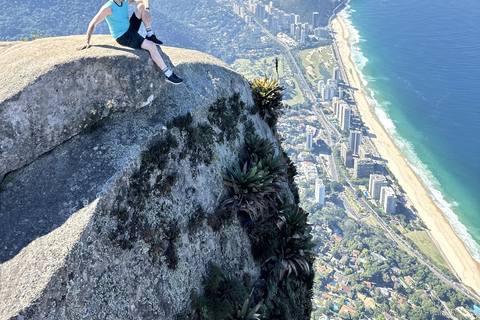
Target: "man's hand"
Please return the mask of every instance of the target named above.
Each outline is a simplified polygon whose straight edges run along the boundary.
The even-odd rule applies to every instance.
[[[87,42],[84,43],[84,44],[79,47],[77,47],[77,51],[84,50],[84,49],[88,49],[90,46],[91,45]]]

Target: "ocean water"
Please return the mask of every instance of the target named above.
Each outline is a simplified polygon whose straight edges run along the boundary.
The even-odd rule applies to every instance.
[[[405,0],[352,0],[340,15],[348,26],[351,34],[352,57],[361,76],[370,104],[375,108],[375,112],[414,170],[421,178],[435,201],[452,225],[453,229],[466,244],[473,257],[480,262],[480,1],[474,0],[452,1],[425,0],[421,1]]]

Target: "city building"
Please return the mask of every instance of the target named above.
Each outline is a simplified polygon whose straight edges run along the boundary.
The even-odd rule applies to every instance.
[[[393,214],[395,213],[396,205],[396,196],[394,191],[391,187],[383,186],[385,187],[381,187],[380,204],[384,210],[386,214]]]
[[[338,83],[339,79],[339,75],[340,71],[338,67],[335,67],[333,71],[333,80],[334,78],[337,83]]]
[[[345,103],[343,104],[342,104],[340,120],[340,126],[341,130],[343,130],[348,131],[350,128],[351,114],[352,112],[350,107]],[[353,152],[355,150],[351,148]]]
[[[339,99],[343,99],[344,93],[344,92],[343,88],[338,88],[338,95]]]
[[[313,147],[313,137],[315,133],[315,129],[313,128],[308,128],[306,132],[306,148],[308,149],[312,149]]]
[[[381,188],[388,185],[388,183],[385,177],[385,176],[378,174],[371,174],[370,177],[369,182],[369,186],[368,191],[371,198],[376,199],[380,199],[381,192]]]
[[[315,184],[315,198],[316,202],[321,204],[324,205],[325,203],[325,187],[322,180],[317,178]]]
[[[374,162],[370,159],[355,159],[354,162],[354,173],[353,175],[355,179],[368,178],[374,171]]]
[[[319,93],[322,94],[322,89],[325,84],[326,83],[322,80],[319,80],[318,82],[318,86],[317,88]]]
[[[322,38],[326,38],[328,35],[328,31],[326,29],[320,28],[316,28],[315,27],[314,32],[315,37]]]
[[[372,159],[373,157],[373,156],[369,149],[366,145],[360,145],[359,149],[359,153],[358,154],[361,159]]]
[[[335,88],[329,85],[323,85],[322,88],[321,92],[322,100],[325,101],[331,101],[335,94]]]
[[[312,25],[313,29],[320,27],[320,16],[318,12],[313,12]]]
[[[353,152],[353,154],[358,155],[359,153],[359,148],[361,144],[362,140],[362,132],[357,130],[353,130],[350,132],[349,143],[350,148]]]
[[[298,15],[294,15],[294,23],[296,24],[300,24],[300,16]]]
[[[339,117],[339,109],[338,111],[341,102],[343,102],[337,97],[333,97],[332,100],[332,106],[333,112],[336,118],[338,119]]]
[[[318,176],[318,174],[316,166],[314,163],[306,161],[303,161],[301,167],[307,181],[315,181],[315,180]]]
[[[290,35],[294,37],[295,35],[296,25],[293,23],[291,23],[290,26]]]
[[[301,38],[301,29],[302,29],[300,24],[296,24],[295,27],[295,40],[300,40]]]
[[[300,41],[302,44],[306,42],[306,30],[304,26],[302,26],[301,31]]]
[[[354,165],[353,154],[348,145],[345,141],[344,143],[341,144],[341,155],[343,162],[344,166],[348,168],[352,168]]]
[[[255,6],[254,13],[259,19],[264,19],[266,15],[265,6],[260,4],[258,4]]]
[[[337,80],[336,80],[332,78],[333,79],[328,79],[327,81],[327,85],[331,86],[336,87],[338,83],[337,84]]]

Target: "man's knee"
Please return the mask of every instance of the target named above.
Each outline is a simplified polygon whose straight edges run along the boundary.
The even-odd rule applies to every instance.
[[[145,5],[142,3],[140,3],[136,8],[135,13],[137,17],[137,18],[141,20],[142,19],[142,15],[145,10]]]
[[[142,3],[141,3],[137,5],[136,10],[138,10],[141,14],[145,9],[145,5]]]

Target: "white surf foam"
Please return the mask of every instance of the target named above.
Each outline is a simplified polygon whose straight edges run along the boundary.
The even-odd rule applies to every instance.
[[[393,122],[387,113],[389,102],[382,102],[382,106],[375,98],[375,92],[367,86],[372,79],[367,80],[365,75],[362,72],[369,60],[364,55],[358,45],[359,43],[363,41],[358,32],[350,21],[351,14],[355,12],[348,4],[345,9],[339,14],[342,19],[349,29],[350,35],[350,43],[352,55],[352,60],[358,73],[364,87],[362,89],[365,91],[368,102],[373,108],[382,125],[405,157],[408,164],[419,177],[429,192],[432,198],[443,213],[450,223],[454,231],[465,244],[472,256],[476,261],[480,262],[480,246],[470,235],[466,226],[460,222],[458,217],[451,208],[459,205],[454,201],[448,202],[445,198],[441,191],[442,189],[440,184],[429,169],[428,166],[421,161],[415,151],[414,145],[399,135]]]

